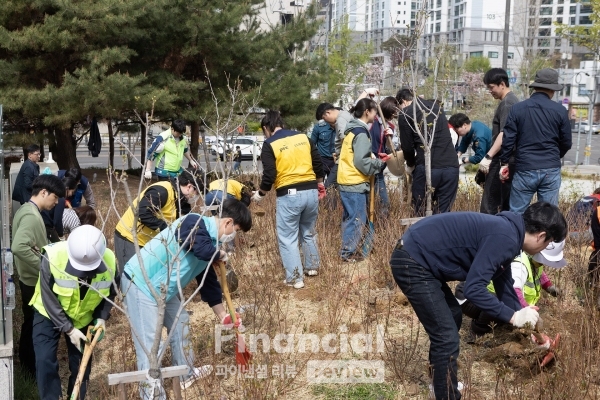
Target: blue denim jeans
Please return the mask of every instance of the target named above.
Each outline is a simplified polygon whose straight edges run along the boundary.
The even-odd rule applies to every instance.
[[[383,171],[375,175],[375,185],[376,195],[379,199],[379,209],[375,211],[380,212],[383,217],[387,217],[389,213],[389,205],[390,203],[386,185]]]
[[[237,173],[241,173],[241,161],[235,161],[233,167],[233,172]]]
[[[430,339],[429,361],[431,369],[436,400],[461,399],[461,394],[457,388],[457,375],[460,338],[459,333],[462,321],[462,310],[448,285],[435,277],[430,270],[416,263],[407,252],[397,247],[392,254],[390,262],[392,273],[396,282],[409,301]]]
[[[136,354],[138,370],[149,369],[149,360],[141,344],[150,351],[156,332],[156,327],[158,312],[158,307],[155,301],[139,290],[124,274],[121,279],[121,289],[124,295],[124,301],[132,326],[132,333]],[[184,308],[176,321],[176,314],[180,306],[180,301],[177,296],[167,301],[163,326],[167,328],[167,332],[176,329],[169,342],[172,351],[172,366],[185,365],[194,366],[194,353],[189,338],[189,315]],[[140,395],[143,400],[153,398],[147,383],[140,385]],[[166,399],[166,394],[161,390],[160,400]],[[180,377],[181,380],[187,379],[189,375]],[[161,343],[160,350],[166,344]]]
[[[34,310],[33,323],[33,345],[36,357],[36,367],[37,383],[39,398],[43,400],[54,400],[62,398],[61,379],[59,373],[59,365],[57,355],[60,337],[64,336],[66,340],[69,369],[70,373],[67,391],[67,398],[70,398],[72,392],[75,384],[82,358],[82,354],[71,342],[66,334],[62,335],[56,328],[52,321],[38,312]],[[92,364],[91,358],[87,365],[82,384],[80,388],[79,399],[85,399],[86,391]],[[83,334],[87,334],[87,327],[80,329]]]
[[[280,254],[285,271],[286,281],[290,283],[302,281],[304,270],[318,270],[320,263],[320,259],[317,247],[316,221],[318,214],[318,193],[315,188],[277,197],[276,204],[276,225]],[[300,257],[299,238],[302,249],[302,258]]]
[[[350,257],[358,251],[358,247],[361,241],[363,234],[363,229],[367,222],[367,206],[369,193],[359,193],[340,191],[340,196],[343,207],[343,215],[341,227],[342,231],[342,247],[340,255],[344,259]]]
[[[559,192],[561,181],[560,168],[545,169],[524,171],[516,171],[513,177],[510,198],[510,210],[514,212],[522,214],[530,204],[534,194],[537,194],[538,201],[544,201],[558,206]]]

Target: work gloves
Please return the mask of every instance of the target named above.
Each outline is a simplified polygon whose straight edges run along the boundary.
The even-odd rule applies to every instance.
[[[198,165],[195,161],[191,160],[189,162],[189,166],[190,166],[195,169],[199,168],[198,167]]]
[[[104,319],[98,318],[93,321],[94,326],[91,329],[91,335],[95,335],[97,330],[101,328],[102,329],[98,339],[97,342],[99,342],[104,338],[104,334],[106,329],[106,322]]]
[[[379,90],[376,88],[375,88],[371,87],[373,88],[368,88],[364,89],[364,92],[369,96],[367,97],[371,97],[371,98],[379,94]]]
[[[499,179],[504,182],[505,181],[509,179],[509,169],[508,165],[502,165],[499,172]]]
[[[326,189],[324,184],[322,183],[318,183],[318,200],[321,200],[326,197]]]
[[[234,325],[230,314],[228,314],[222,319],[221,323],[225,328],[230,329],[234,327],[237,328],[242,325],[242,320],[240,314],[236,312],[235,317],[236,315],[236,320],[235,325]]]
[[[255,191],[251,199],[256,202],[259,202],[263,200],[264,196],[260,194],[260,191],[258,190],[256,191]]]
[[[378,153],[378,157],[384,162],[387,162],[391,157],[391,156],[385,153]]]
[[[227,262],[229,257],[226,251],[222,250],[219,250],[219,260],[223,262]]]
[[[520,310],[515,312],[513,316],[513,320],[512,324],[516,327],[520,328],[524,326],[529,323],[533,329],[535,327],[539,319],[539,315],[536,307],[530,306],[531,307],[526,307]]]
[[[79,351],[83,353],[83,348],[84,350],[85,343],[89,343],[86,337],[79,329],[73,328],[72,328],[70,332],[67,332],[67,336],[68,335],[71,342]]]
[[[147,179],[151,179],[152,177],[152,171],[148,169],[147,168],[144,174],[144,178]]]
[[[555,285],[552,285],[545,289],[547,293],[554,297],[558,297],[560,295],[560,291],[559,290]]]
[[[479,171],[484,172],[482,173],[487,174],[489,171],[489,167],[491,163],[492,159],[491,158],[487,158],[487,155],[480,161],[479,166]]]

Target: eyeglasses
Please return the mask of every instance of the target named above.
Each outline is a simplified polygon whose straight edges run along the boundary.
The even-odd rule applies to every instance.
[[[35,156],[39,156],[42,154],[39,152],[35,153],[30,153]]]

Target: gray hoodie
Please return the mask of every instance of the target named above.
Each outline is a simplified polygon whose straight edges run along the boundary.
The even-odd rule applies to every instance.
[[[344,110],[340,110],[337,117],[335,125],[336,136],[335,141],[335,149],[337,157],[339,158],[344,137],[347,130],[347,125],[350,121],[354,119],[353,115],[348,112]],[[337,164],[337,158],[336,161]]]
[[[374,175],[379,172],[385,164],[383,161],[372,157],[370,136],[361,134],[356,136],[352,145],[354,156],[354,166],[362,173],[369,176]],[[368,182],[354,185],[343,185],[339,184],[340,191],[359,193],[365,193],[370,191],[370,185]],[[347,132],[357,127],[362,127],[368,130],[368,126],[364,122],[359,119],[353,118],[346,126],[344,137]]]

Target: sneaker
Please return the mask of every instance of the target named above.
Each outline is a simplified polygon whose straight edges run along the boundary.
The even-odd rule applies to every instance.
[[[318,274],[318,270],[314,269],[312,270],[308,270],[305,272],[307,276],[317,276]]]
[[[181,390],[185,390],[188,388],[199,379],[202,379],[208,376],[212,373],[213,369],[212,365],[205,365],[198,368],[194,367],[191,372],[188,378],[180,382]]]
[[[429,384],[429,399],[435,399],[434,389],[432,384]],[[464,388],[464,384],[462,382],[458,381],[457,384],[457,390],[460,392],[462,392]]]
[[[293,288],[298,289],[304,288],[304,282],[302,281],[297,281],[294,283],[288,282],[285,280],[284,279],[283,283],[288,286]]]

